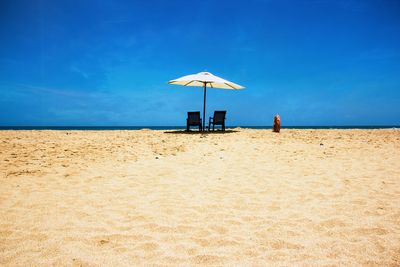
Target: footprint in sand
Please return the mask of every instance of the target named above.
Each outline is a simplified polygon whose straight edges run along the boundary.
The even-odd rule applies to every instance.
[[[304,248],[304,246],[297,244],[292,243],[284,241],[285,240],[278,240],[280,239],[273,241],[270,244],[271,247],[276,250],[287,249],[294,249],[296,250]]]
[[[375,228],[359,228],[354,231],[356,232],[363,235],[384,235],[388,234],[388,231],[382,228],[377,227]]]
[[[224,257],[217,256],[213,255],[209,255],[205,254],[206,255],[198,255],[191,258],[191,261],[196,264],[216,264],[221,263],[224,259]]]
[[[330,219],[328,220],[323,221],[319,224],[321,227],[328,228],[343,227],[347,226],[345,225],[347,224],[342,221],[338,219]]]

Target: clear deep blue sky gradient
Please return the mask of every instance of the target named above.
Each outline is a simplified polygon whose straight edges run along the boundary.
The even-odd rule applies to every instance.
[[[359,1],[327,0],[260,0],[144,1],[64,1],[42,0],[11,1],[1,0],[0,8],[0,125],[56,125],[159,126],[185,125],[186,111],[202,110],[203,94],[201,88],[167,85],[168,80],[205,70],[246,87],[243,91],[208,89],[208,116],[214,109],[227,109],[228,125],[271,125],[273,114],[280,113],[284,125],[400,125],[400,1],[394,0]]]

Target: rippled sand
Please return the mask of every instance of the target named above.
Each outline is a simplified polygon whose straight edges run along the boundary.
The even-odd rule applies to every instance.
[[[400,130],[283,130],[279,135],[267,130],[236,129],[225,134],[187,134],[159,131],[0,131],[0,266],[53,265],[82,266],[183,265],[250,265],[359,266],[400,266]]]

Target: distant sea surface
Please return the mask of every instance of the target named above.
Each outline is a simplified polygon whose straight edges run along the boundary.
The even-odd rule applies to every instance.
[[[0,126],[0,130],[139,130],[143,129],[160,130],[176,130],[185,129],[185,126]],[[400,125],[386,125],[382,126],[284,126],[280,128],[287,129],[389,129],[393,128],[400,129]],[[272,129],[272,126],[227,126],[227,128],[236,128],[236,127],[252,129]]]

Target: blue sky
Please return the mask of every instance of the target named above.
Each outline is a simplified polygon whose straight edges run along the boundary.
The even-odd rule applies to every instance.
[[[273,114],[280,113],[283,125],[400,125],[400,2],[395,0],[371,1],[280,0],[214,1],[209,0],[197,1],[75,1],[27,0],[23,1],[0,1],[0,125],[60,125],[117,126],[184,125],[187,111],[202,110],[203,91],[199,88],[168,85],[168,80],[205,70],[246,87],[243,91],[209,89],[207,96],[207,111],[227,109],[228,125],[271,125]]]

